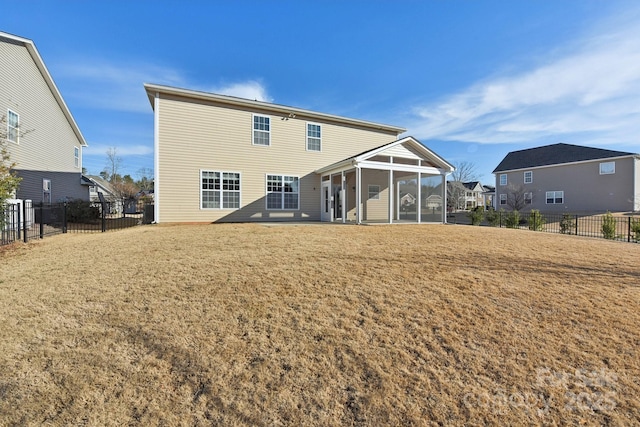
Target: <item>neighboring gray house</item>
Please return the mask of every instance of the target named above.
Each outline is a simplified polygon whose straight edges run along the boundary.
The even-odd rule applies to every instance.
[[[0,31],[0,116],[6,119],[7,147],[11,160],[16,163],[15,171],[23,179],[15,196],[19,199],[30,199],[36,202],[54,202],[67,199],[89,199],[89,189],[82,179],[82,149],[87,145],[83,136],[32,41]]]
[[[546,146],[510,152],[493,171],[496,178],[496,208],[511,209],[516,203],[521,210],[537,209],[544,212],[577,212],[594,213],[608,211],[615,212],[640,211],[640,154],[559,143]]]

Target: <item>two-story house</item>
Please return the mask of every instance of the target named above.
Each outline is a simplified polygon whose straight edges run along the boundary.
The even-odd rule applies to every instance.
[[[398,138],[406,130],[400,127],[306,110],[299,108],[153,84],[144,84],[154,112],[155,178],[155,222],[282,221],[329,221],[362,223],[371,222],[445,222],[444,209],[424,206],[424,189],[444,188],[445,177],[454,169],[449,163],[412,137]],[[411,214],[400,208],[407,191],[413,192]],[[446,203],[446,194],[438,194],[441,200]]]
[[[11,161],[16,163],[15,170],[22,180],[16,195],[18,199],[29,199],[35,202],[54,202],[65,199],[78,199],[89,200],[89,191],[87,183],[83,185],[82,174],[82,150],[87,144],[35,46],[31,40],[5,33],[0,32],[0,115],[6,123],[6,145]]]
[[[515,208],[525,210],[535,209],[545,212],[577,212],[594,213],[607,211],[616,212],[636,211],[640,210],[640,154],[560,143],[540,147],[510,152],[500,163],[493,172],[496,178],[496,208]]]

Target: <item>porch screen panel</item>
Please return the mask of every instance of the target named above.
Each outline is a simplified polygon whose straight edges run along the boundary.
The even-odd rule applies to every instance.
[[[421,222],[441,222],[443,218],[443,202],[444,198],[442,180],[442,176],[438,175],[431,176],[427,176],[423,174],[420,179],[422,207],[421,212]]]

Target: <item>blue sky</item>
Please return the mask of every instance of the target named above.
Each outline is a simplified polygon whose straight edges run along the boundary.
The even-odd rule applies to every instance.
[[[473,162],[483,183],[493,183],[491,172],[509,151],[562,142],[640,153],[640,3],[636,1],[347,1],[36,1],[22,0],[17,7],[1,7],[0,30],[33,40],[90,146],[84,150],[84,166],[95,175],[106,166],[106,149],[114,146],[123,161],[123,172],[135,177],[141,168],[153,169],[153,114],[142,85],[147,82],[234,95],[400,126],[450,162]]]

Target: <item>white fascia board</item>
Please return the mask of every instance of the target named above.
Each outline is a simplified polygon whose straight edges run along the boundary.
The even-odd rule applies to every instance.
[[[367,169],[385,170],[394,171],[409,172],[422,173],[434,175],[443,175],[449,172],[443,169],[426,166],[409,165],[394,163],[387,163],[371,161],[365,161],[356,162],[360,168]]]
[[[82,146],[88,146],[88,145],[77,124],[56,85],[37,49],[33,41],[28,39],[2,32],[0,32],[0,36],[21,43],[28,51],[46,82],[59,105]]]
[[[299,108],[259,101],[230,96],[160,85],[145,83],[144,86],[150,100],[151,101],[156,92],[196,99],[212,101],[257,110],[270,112],[276,114],[290,116],[288,115],[300,116],[300,118],[321,120],[385,131],[394,133],[398,135],[406,131],[406,129],[396,126],[378,123],[312,111]]]

